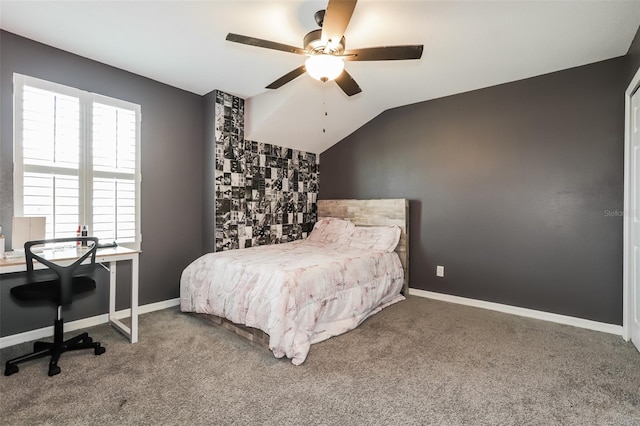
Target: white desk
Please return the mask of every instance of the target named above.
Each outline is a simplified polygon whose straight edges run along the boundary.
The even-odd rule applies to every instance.
[[[138,339],[138,302],[139,268],[139,251],[118,247],[98,249],[96,255],[96,263],[109,263],[110,279],[108,322],[113,326],[128,337],[132,343],[136,343]],[[116,301],[116,266],[118,261],[128,261],[132,261],[131,274],[131,324],[129,328],[121,321],[123,317],[117,318],[115,309]],[[26,264],[24,256],[10,257],[0,260],[0,274],[26,271]],[[62,248],[53,250],[44,250],[42,256],[60,263],[64,264],[65,260],[77,258],[77,248]],[[35,262],[34,269],[45,269],[45,265]]]

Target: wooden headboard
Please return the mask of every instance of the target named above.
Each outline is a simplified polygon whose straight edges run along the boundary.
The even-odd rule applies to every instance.
[[[401,238],[394,252],[398,254],[404,270],[404,279],[403,294],[408,297],[409,257],[409,240],[408,236],[409,226],[409,204],[407,199],[382,199],[362,200],[347,199],[343,200],[317,200],[318,214],[318,219],[326,217],[334,217],[348,220],[358,226],[373,226],[396,225],[401,228]]]

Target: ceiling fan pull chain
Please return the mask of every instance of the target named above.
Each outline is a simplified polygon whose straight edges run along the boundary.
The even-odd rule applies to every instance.
[[[322,120],[322,133],[326,133],[327,131],[327,103],[325,99],[325,92],[326,90],[323,86],[322,91],[322,111],[323,115]]]
[[[323,127],[322,132],[326,134],[327,120],[327,116],[328,116],[326,104],[326,85],[323,85],[322,92],[322,101],[323,121]]]

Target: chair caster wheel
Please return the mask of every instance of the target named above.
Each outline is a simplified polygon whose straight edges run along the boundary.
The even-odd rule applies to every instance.
[[[96,355],[100,355],[106,352],[106,348],[101,346],[97,346],[96,348],[95,346],[94,353]]]
[[[49,367],[48,376],[53,376],[59,374],[61,371],[60,367],[56,365],[55,366],[51,366]]]
[[[93,339],[91,337],[87,336],[87,337],[83,339],[83,343],[85,343],[89,344],[93,343]]]
[[[6,366],[4,374],[5,376],[9,376],[18,372],[19,371],[19,367],[17,365],[11,364]]]

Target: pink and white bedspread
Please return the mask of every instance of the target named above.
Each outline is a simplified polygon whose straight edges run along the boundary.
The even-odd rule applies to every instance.
[[[355,328],[364,320],[387,306],[405,299],[400,293],[402,288],[404,273],[397,254],[307,240],[206,254],[193,262],[184,270],[181,279],[181,311],[218,315],[238,324],[260,329],[270,336],[269,346],[276,357],[289,357],[295,365],[303,364],[311,345]]]

